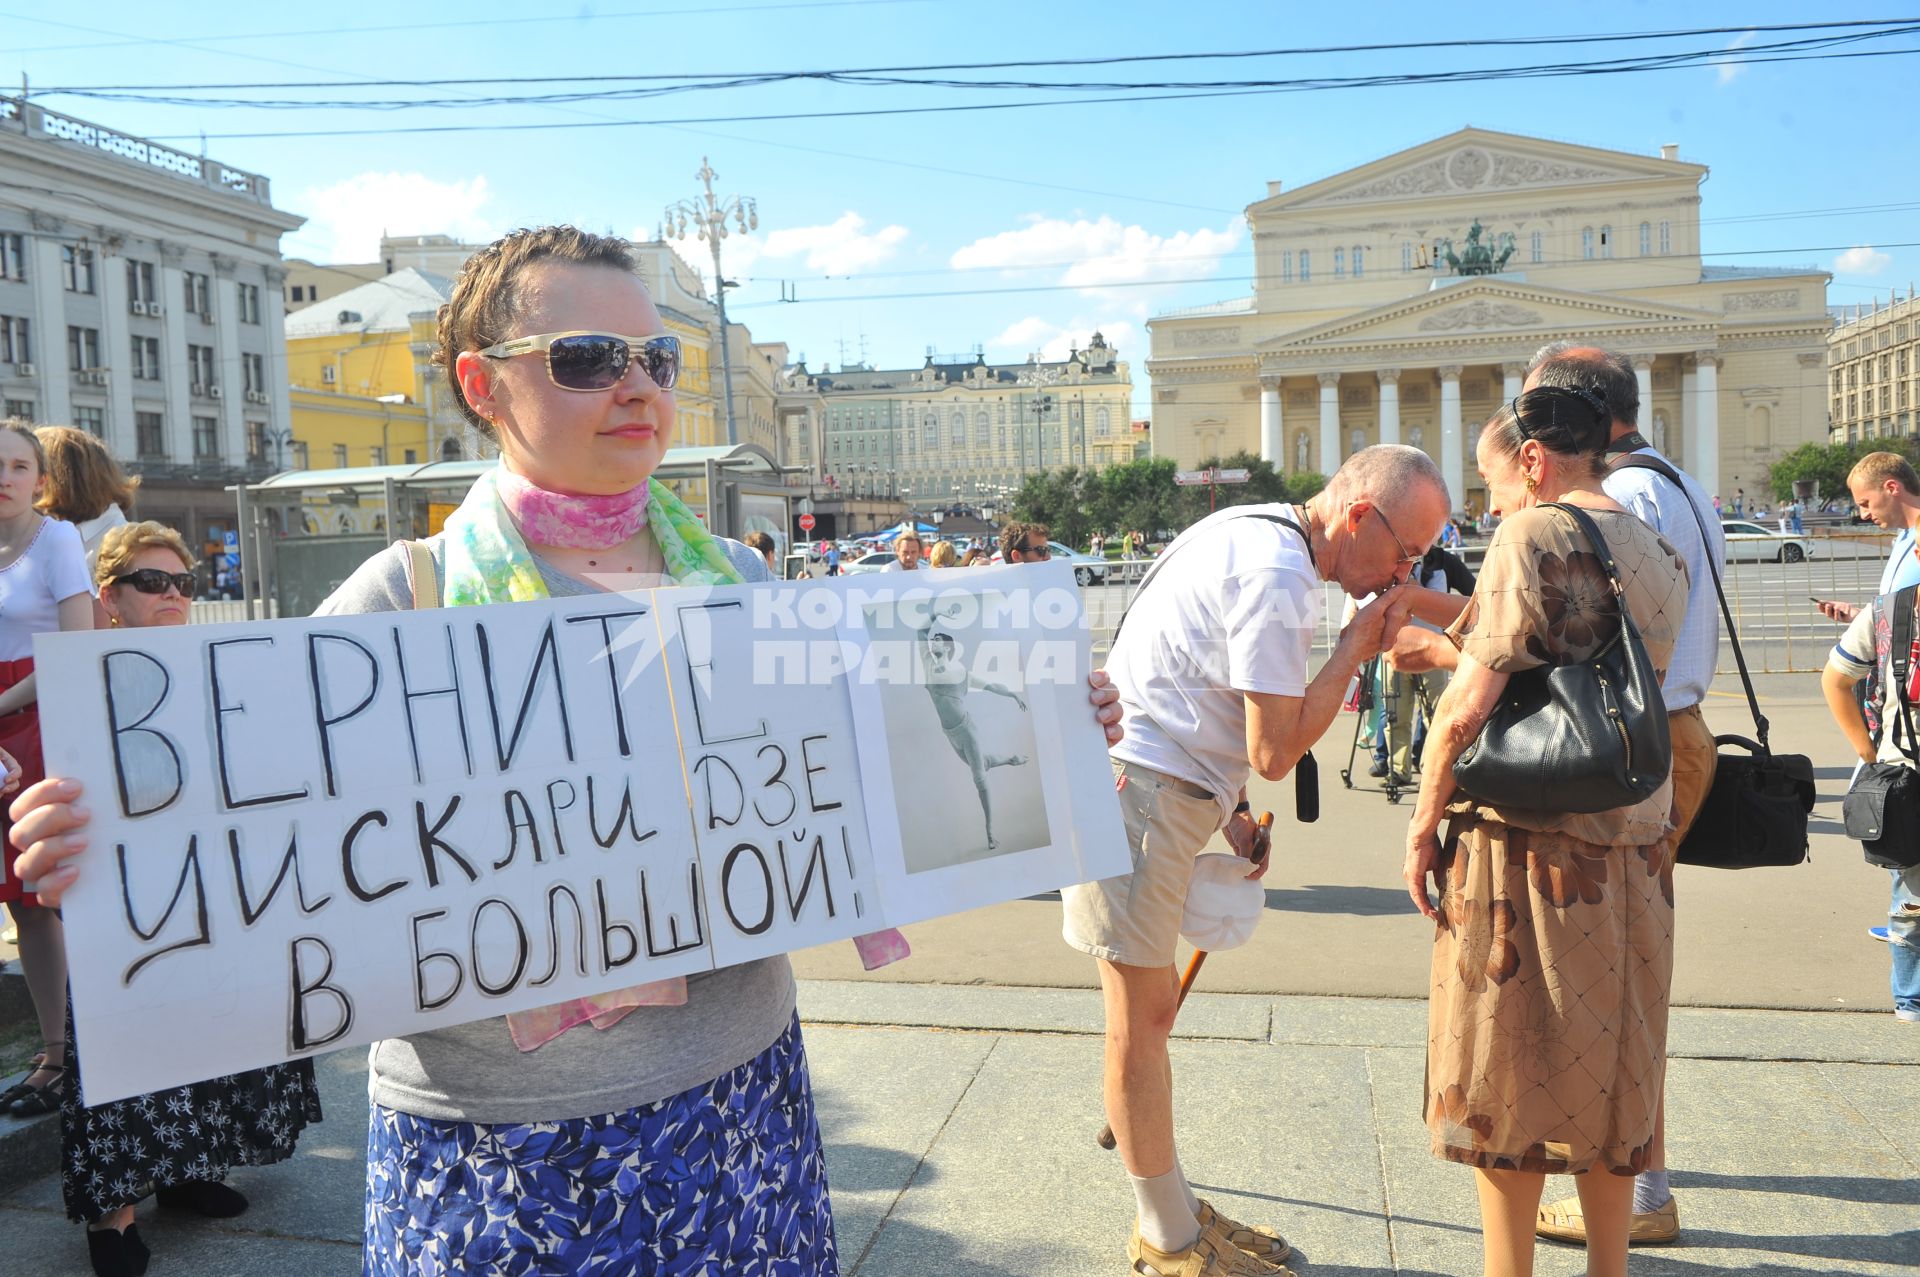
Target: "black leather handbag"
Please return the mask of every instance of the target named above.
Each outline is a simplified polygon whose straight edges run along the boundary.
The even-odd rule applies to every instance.
[[[1729,869],[1792,866],[1808,859],[1808,819],[1816,798],[1813,764],[1807,755],[1772,753],[1768,743],[1769,721],[1761,714],[1717,566],[1711,559],[1711,541],[1704,521],[1672,466],[1655,456],[1632,453],[1615,462],[1615,468],[1643,468],[1655,471],[1678,487],[1709,551],[1709,571],[1755,728],[1754,738],[1719,734],[1715,778],[1699,813],[1677,852],[1678,863]]]
[[[1880,867],[1905,870],[1920,864],[1920,773],[1911,762],[1876,762],[1860,767],[1843,802],[1843,819],[1847,835],[1861,842],[1866,862]],[[1908,587],[1895,593],[1890,603],[1891,689],[1885,690],[1884,699],[1899,712],[1884,714],[1884,730],[1892,732],[1895,745],[1910,761],[1920,749],[1920,738],[1915,737],[1907,693],[1919,587]]]
[[[1609,577],[1621,619],[1614,637],[1588,660],[1577,664],[1536,667],[1513,675],[1478,738],[1453,765],[1455,783],[1467,796],[1498,808],[1589,814],[1631,806],[1651,797],[1667,778],[1672,757],[1666,713],[1657,675],[1628,610],[1614,560],[1597,526],[1586,512],[1567,503],[1545,503],[1571,516],[1592,544]]]

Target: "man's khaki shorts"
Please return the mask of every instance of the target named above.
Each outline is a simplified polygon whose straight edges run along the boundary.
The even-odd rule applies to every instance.
[[[1700,814],[1717,772],[1717,745],[1711,730],[1705,723],[1700,707],[1696,705],[1670,713],[1669,724],[1672,758],[1673,805],[1671,819],[1675,827],[1673,843],[1677,847]]]
[[[1133,865],[1132,874],[1069,887],[1063,893],[1065,941],[1072,947],[1114,963],[1146,967],[1171,966],[1196,856],[1223,822],[1219,805],[1202,787],[1137,764],[1112,761]]]

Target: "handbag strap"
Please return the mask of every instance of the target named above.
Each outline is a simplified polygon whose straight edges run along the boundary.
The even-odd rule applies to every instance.
[[[1899,708],[1899,717],[1889,726],[1896,748],[1911,761],[1920,762],[1920,741],[1915,735],[1907,690],[1911,669],[1916,604],[1920,604],[1920,587],[1909,586],[1895,593],[1891,602],[1889,663],[1893,674],[1893,693]],[[1907,744],[1901,745],[1899,728],[1904,725]]]
[[[1125,621],[1133,608],[1169,558],[1184,544],[1177,537],[1175,543],[1171,545],[1149,569],[1115,627],[1112,643],[1116,645]],[[1301,537],[1310,563],[1315,562],[1310,539],[1304,529],[1292,519],[1284,516],[1251,512],[1220,521],[1223,523],[1241,519],[1258,519],[1286,527]]]
[[[1634,453],[1620,458],[1613,463],[1613,468],[1638,468],[1650,470],[1668,479],[1678,490],[1700,533],[1703,552],[1735,658],[1737,668],[1762,750],[1768,752],[1769,722],[1761,712],[1733,618],[1725,596],[1720,571],[1712,553],[1712,541],[1703,518],[1674,468],[1662,458],[1644,453]]]

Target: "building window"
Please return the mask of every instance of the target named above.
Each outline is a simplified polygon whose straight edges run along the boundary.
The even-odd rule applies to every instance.
[[[936,415],[929,411],[924,418],[924,425],[923,440],[924,446],[930,448],[937,447],[939,443],[939,428]]]
[[[988,448],[991,443],[991,424],[988,411],[984,407],[977,410],[975,416],[975,445],[980,448]]]
[[[143,307],[155,300],[156,277],[153,263],[127,259],[128,289],[130,301],[138,303]]]
[[[1292,250],[1286,250],[1282,252],[1281,273],[1282,282],[1289,283],[1293,281],[1293,263],[1294,255]]]
[[[248,353],[241,356],[242,369],[244,378],[244,389],[249,394],[263,393],[266,388],[264,373],[264,356],[257,353]]]
[[[1352,246],[1352,272],[1355,279],[1364,278],[1364,246]]]
[[[192,272],[183,272],[184,300],[187,311],[198,315],[209,321],[212,317],[212,299],[211,280],[204,274]]]
[[[192,437],[193,453],[196,459],[214,458],[218,456],[218,423],[216,417],[197,415],[192,418]]]
[[[1110,435],[1111,423],[1110,411],[1106,406],[1097,408],[1095,416],[1095,437],[1106,437]]]
[[[36,405],[33,400],[6,399],[4,403],[5,417],[12,420],[29,423],[35,420]],[[96,408],[91,410],[97,414],[100,410]]]
[[[70,369],[75,372],[91,371],[101,367],[99,342],[100,338],[99,329],[69,326],[67,331],[68,339],[68,360]]]
[[[1336,247],[1333,251],[1333,274],[1336,279],[1344,278],[1345,272],[1345,263],[1344,250]]]
[[[32,357],[29,335],[30,322],[27,318],[0,316],[0,363],[12,364],[31,363]]]
[[[1583,260],[1592,260],[1595,256],[1595,234],[1592,227],[1587,227],[1582,229],[1582,254]]]
[[[159,338],[136,336],[132,338],[132,375],[135,380],[159,381],[161,377]]]
[[[1601,258],[1611,258],[1613,254],[1613,241],[1611,225],[1604,225],[1600,228],[1599,239]]]
[[[295,285],[290,287],[290,300],[296,304],[305,300],[304,296],[305,290],[304,286]]]
[[[24,235],[18,233],[0,234],[0,279],[23,281],[27,278]]]
[[[345,468],[349,466],[348,455],[348,447],[344,444],[335,444],[333,450],[334,467],[339,468]]]
[[[369,450],[369,464],[375,466],[382,466],[386,464],[384,447],[378,446],[372,446]]]
[[[1543,262],[1543,233],[1537,230],[1530,233],[1530,261],[1534,264],[1539,264]]]
[[[416,464],[418,459],[417,450],[409,448],[404,450],[404,464]]]
[[[261,464],[266,461],[266,439],[264,423],[257,421],[246,421],[244,425],[244,434],[247,462]]]
[[[261,323],[260,312],[260,287],[252,284],[239,284],[238,288],[239,318],[242,323],[257,325]]]
[[[1643,222],[1639,226],[1639,255],[1644,256],[1652,255],[1652,229],[1650,223]]]
[[[215,350],[209,346],[189,344],[187,350],[189,375],[192,393],[196,395],[206,395],[215,386]]]
[[[1671,251],[1671,226],[1669,221],[1662,221],[1659,225],[1659,251],[1661,255],[1668,255]]]
[[[62,261],[63,283],[66,291],[92,295],[95,291],[95,250],[74,245],[62,245]]]
[[[74,425],[98,438],[105,438],[105,425],[104,408],[97,406],[76,405],[73,409]]]
[[[1402,273],[1410,273],[1413,268],[1413,250],[1411,242],[1402,242]]]
[[[164,415],[156,411],[136,411],[135,418],[137,455],[143,459],[164,460],[166,456]]]
[[[310,469],[309,450],[308,444],[303,441],[294,441],[291,445],[294,468],[302,470]],[[445,441],[442,452],[444,459],[453,460],[459,459],[459,445],[457,440],[450,438]]]
[[[1305,283],[1311,282],[1310,250],[1302,249],[1299,253],[1299,262],[1300,282]]]

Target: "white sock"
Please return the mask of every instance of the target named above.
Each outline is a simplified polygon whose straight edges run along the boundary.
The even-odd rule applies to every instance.
[[[1200,1232],[1197,1216],[1188,1204],[1191,1195],[1177,1163],[1173,1169],[1161,1175],[1145,1178],[1129,1175],[1136,1197],[1140,1235],[1147,1244],[1162,1252],[1180,1252],[1192,1247]]]
[[[1176,1156],[1173,1171],[1179,1178],[1179,1184],[1185,1195],[1189,1210],[1195,1215],[1197,1223],[1200,1206],[1199,1200],[1193,1191],[1185,1176],[1182,1165]]]

